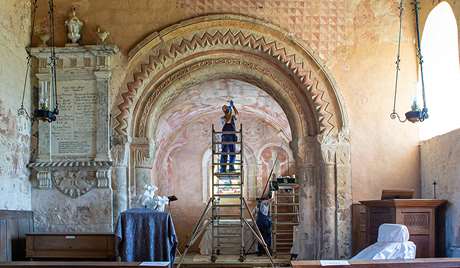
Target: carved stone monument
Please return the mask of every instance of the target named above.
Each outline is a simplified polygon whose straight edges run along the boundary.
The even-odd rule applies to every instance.
[[[109,111],[108,96],[111,72],[110,57],[118,51],[117,46],[105,46],[85,46],[56,48],[57,60],[57,97],[60,107],[60,111],[56,121],[52,123],[39,122],[38,133],[38,150],[34,162],[30,163],[36,183],[32,191],[32,207],[34,211],[36,231],[94,231],[103,232],[112,230],[113,196],[111,185],[111,172],[112,161],[110,156],[109,137]],[[32,48],[31,53],[38,61],[38,70],[36,74],[39,84],[39,95],[48,94],[48,96],[38,96],[42,99],[47,99],[54,104],[53,95],[48,90],[50,77],[47,62],[49,55],[49,48]]]

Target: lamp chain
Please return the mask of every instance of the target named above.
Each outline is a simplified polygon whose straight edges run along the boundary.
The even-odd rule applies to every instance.
[[[37,3],[38,0],[34,0],[33,5],[31,17],[32,17],[31,26],[31,30],[29,40],[29,45],[26,49],[27,56],[26,58],[27,62],[26,65],[26,69],[24,77],[23,90],[22,94],[21,105],[17,112],[19,116],[24,115],[29,119],[32,119],[28,112],[26,108],[24,108],[24,102],[25,94],[27,83],[29,77],[29,73],[31,64],[31,60],[30,47],[32,44],[32,40],[34,32],[35,26],[35,19],[36,15]]]
[[[426,103],[425,88],[424,82],[423,67],[423,58],[421,50],[420,36],[419,25],[419,0],[415,0],[414,3],[415,15],[416,23],[417,43],[417,56],[419,60],[420,71],[422,88],[423,108],[422,113],[420,117],[420,121],[422,121],[427,118],[428,118],[428,112]]]
[[[420,72],[422,88],[423,104],[423,109],[420,111],[416,106],[410,111],[405,114],[406,118],[402,120],[399,115],[396,111],[397,93],[398,87],[398,82],[400,67],[400,53],[402,30],[402,18],[404,7],[403,8],[404,3],[403,0],[400,0],[400,7],[399,5],[400,12],[398,45],[396,63],[395,83],[393,105],[393,110],[389,117],[392,119],[397,119],[401,122],[405,122],[407,120],[414,122],[420,121],[421,122],[428,118],[428,109],[427,109],[425,92],[423,70],[423,59],[422,55],[420,42],[419,21],[419,0],[414,0],[413,4],[414,4],[415,17],[417,40],[417,45],[416,49],[417,53],[418,63],[420,67]]]
[[[49,6],[50,29],[51,37],[51,49],[50,64],[49,62],[51,73],[51,89],[53,93],[54,103],[55,101],[55,106],[53,112],[58,115],[58,110],[57,89],[56,59],[55,44],[55,34],[54,30],[55,26],[54,15],[54,2],[53,0],[49,0],[48,2]]]
[[[394,93],[393,110],[391,114],[390,113],[390,118],[393,119],[397,118],[400,122],[404,122],[408,119],[401,120],[400,116],[399,115],[396,111],[397,93],[398,86],[398,82],[400,67],[400,48],[401,44],[402,28],[402,17],[404,8],[403,5],[403,0],[401,0],[400,2],[399,11],[400,9],[399,18],[400,18],[399,23],[399,28],[398,45],[397,56],[395,64],[396,64],[395,84]]]

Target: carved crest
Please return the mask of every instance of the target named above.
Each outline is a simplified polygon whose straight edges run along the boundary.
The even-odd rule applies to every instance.
[[[96,173],[95,171],[86,170],[82,169],[61,169],[53,172],[52,180],[55,187],[62,193],[72,198],[78,198],[97,186]]]

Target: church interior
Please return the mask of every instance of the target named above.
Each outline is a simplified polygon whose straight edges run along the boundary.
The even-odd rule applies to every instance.
[[[260,267],[460,267],[460,117],[453,117],[460,95],[460,65],[459,46],[460,0],[20,0],[0,0],[0,266],[5,267]]]

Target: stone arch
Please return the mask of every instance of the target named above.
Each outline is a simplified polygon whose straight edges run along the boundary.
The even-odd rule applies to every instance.
[[[287,115],[292,132],[291,148],[294,154],[299,180],[302,185],[301,206],[302,213],[299,239],[304,239],[301,258],[349,258],[351,246],[350,210],[351,200],[351,176],[348,121],[343,101],[332,77],[317,57],[301,42],[287,35],[280,28],[263,21],[244,16],[222,14],[193,18],[168,27],[147,37],[130,52],[124,85],[120,90],[113,112],[114,117],[113,128],[114,188],[115,192],[114,209],[116,213],[126,207],[124,194],[129,194],[130,184],[135,183],[140,169],[147,169],[155,149],[152,138],[156,125],[155,121],[161,113],[162,109],[184,89],[210,79],[230,78],[244,81],[257,86],[272,96],[280,105]]]

